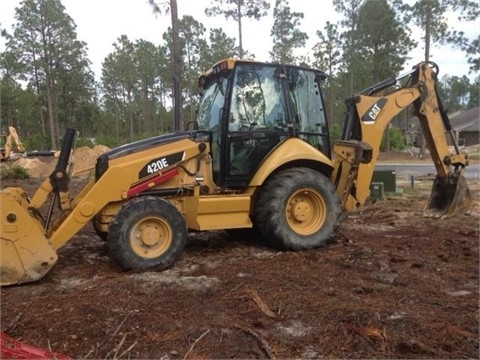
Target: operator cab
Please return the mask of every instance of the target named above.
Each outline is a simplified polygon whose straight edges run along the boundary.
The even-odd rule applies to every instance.
[[[247,186],[259,166],[277,146],[289,137],[297,137],[307,142],[330,158],[330,147],[324,105],[320,89],[320,83],[327,76],[321,71],[302,67],[253,62],[242,60],[226,59],[217,63],[199,78],[199,84],[202,89],[202,95],[197,114],[197,122],[200,130],[208,130],[211,135],[211,154],[213,162],[214,181],[222,188],[241,188]]]

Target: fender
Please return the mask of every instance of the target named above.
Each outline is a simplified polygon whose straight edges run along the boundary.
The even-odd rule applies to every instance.
[[[319,167],[326,167],[331,170],[333,169],[333,163],[328,157],[306,142],[297,138],[288,138],[277,147],[269,154],[267,156],[256,172],[249,185],[249,188],[255,188],[262,185],[269,175],[283,166],[288,163],[296,161],[311,161],[319,164]]]

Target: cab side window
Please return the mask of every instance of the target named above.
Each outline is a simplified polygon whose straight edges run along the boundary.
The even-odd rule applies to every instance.
[[[289,86],[289,90],[293,113],[293,123],[295,131],[299,137],[317,148],[329,157],[330,149],[327,124],[324,108],[318,81],[316,81],[314,72],[292,67],[287,69],[287,75]]]

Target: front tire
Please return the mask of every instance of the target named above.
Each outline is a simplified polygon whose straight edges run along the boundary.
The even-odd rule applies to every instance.
[[[187,240],[187,231],[184,218],[177,208],[165,200],[160,198],[149,196],[145,196],[132,199],[125,204],[114,218],[109,226],[108,239],[111,254],[123,270],[143,270],[155,267],[160,270],[164,269],[172,265],[183,253]]]
[[[327,177],[320,173],[308,168],[291,168],[278,173],[261,190],[258,200],[256,214],[256,221],[264,236],[273,246],[285,250],[303,250],[316,248],[324,245],[332,238],[341,218],[340,202],[333,185]]]

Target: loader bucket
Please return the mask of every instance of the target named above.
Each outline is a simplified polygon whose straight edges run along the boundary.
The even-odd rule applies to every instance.
[[[58,257],[45,235],[42,222],[29,212],[28,207],[27,194],[20,188],[6,188],[0,192],[1,213],[0,264],[0,286],[25,283],[41,279],[50,269],[56,262]]]
[[[424,215],[427,217],[438,218],[446,218],[458,215],[463,215],[469,211],[472,200],[470,192],[464,175],[460,175],[454,179],[450,178],[448,179],[436,177],[433,183],[432,190],[428,204],[424,211]]]

